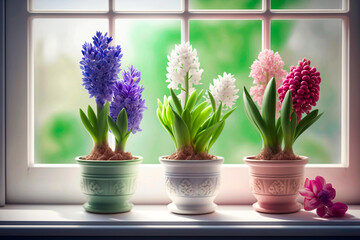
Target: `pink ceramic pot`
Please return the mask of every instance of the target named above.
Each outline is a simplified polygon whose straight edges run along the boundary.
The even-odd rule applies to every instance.
[[[245,157],[244,161],[250,168],[250,183],[252,190],[252,192],[258,201],[252,205],[257,212],[272,213],[290,213],[300,211],[301,205],[297,202],[298,192],[299,188],[302,186],[304,179],[304,168],[309,159],[306,157],[301,156],[302,160],[256,160],[252,157]]]

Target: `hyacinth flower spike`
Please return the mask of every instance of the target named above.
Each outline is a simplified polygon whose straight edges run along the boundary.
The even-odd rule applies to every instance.
[[[220,135],[224,127],[225,119],[235,110],[233,109],[227,112],[222,116],[222,111],[225,103],[226,107],[231,108],[236,98],[237,89],[235,89],[235,80],[231,74],[227,74],[214,82],[214,86],[210,85],[210,91],[207,92],[208,99],[201,101],[203,99],[203,91],[197,92],[193,85],[199,85],[203,69],[200,69],[200,64],[197,55],[196,49],[193,49],[189,42],[174,46],[175,48],[168,57],[167,77],[168,87],[170,90],[170,97],[164,96],[163,103],[158,99],[158,105],[157,114],[161,123],[171,137],[178,152],[187,152],[187,159],[212,159],[207,153]],[[174,90],[181,90],[180,95],[177,95]]]
[[[143,112],[146,108],[144,99],[142,99],[143,86],[139,84],[141,77],[141,73],[137,69],[132,66],[130,66],[127,71],[123,71],[122,75],[123,79],[119,81],[115,84],[113,100],[110,106],[110,116],[108,116],[109,126],[111,130],[115,137],[116,142],[115,151],[120,153],[125,151],[126,142],[130,134],[131,133],[135,134],[136,132],[141,131],[140,127],[140,123],[143,117]]]
[[[311,106],[315,106],[317,101],[319,100],[319,95],[320,73],[316,72],[316,68],[310,68],[310,59],[308,62],[304,57],[304,61],[299,61],[299,65],[297,68],[293,67],[291,68],[291,72],[284,81],[282,86],[278,89],[280,102],[282,100],[281,117],[281,126],[284,136],[284,152],[289,156],[294,155],[293,150],[293,145],[299,136],[320,118],[324,113],[319,114],[319,111],[316,109],[310,112]],[[307,114],[303,119],[302,116],[303,112]]]
[[[90,98],[94,97],[96,102],[96,114],[92,107],[88,106],[87,116],[80,108],[80,115],[82,122],[89,133],[92,137],[94,142],[94,148],[91,154],[87,156],[87,159],[99,159],[107,158],[106,154],[110,154],[111,150],[108,146],[108,127],[107,116],[109,113],[109,100],[110,102],[113,94],[113,86],[118,78],[118,74],[120,71],[120,63],[122,56],[120,46],[109,46],[112,40],[112,37],[108,37],[106,32],[104,35],[100,32],[96,32],[92,43],[86,43],[83,45],[82,54],[83,56],[80,62],[80,67],[82,71],[83,79],[83,85],[90,95]]]

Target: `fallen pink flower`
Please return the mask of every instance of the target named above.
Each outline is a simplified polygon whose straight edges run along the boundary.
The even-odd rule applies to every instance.
[[[304,208],[307,212],[316,209],[317,215],[321,217],[325,217],[327,215],[331,217],[339,217],[344,216],[348,208],[346,204],[338,202],[334,204],[332,201],[336,195],[336,191],[330,183],[326,183],[325,179],[321,176],[317,176],[314,181],[306,178],[305,183],[303,188],[299,190],[300,195],[304,197]]]

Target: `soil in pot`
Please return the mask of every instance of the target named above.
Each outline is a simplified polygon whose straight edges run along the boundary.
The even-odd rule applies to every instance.
[[[97,145],[99,146],[95,146],[90,154],[85,157],[84,160],[132,160],[137,159],[129,152],[119,151],[115,151],[115,152],[107,145]]]
[[[275,151],[270,150],[272,149],[267,148],[263,148],[259,154],[255,156],[255,159],[258,160],[301,160],[301,157],[297,155],[296,155],[291,151],[279,151],[281,150]]]
[[[209,153],[203,152],[199,153],[195,153],[193,147],[189,146],[188,146],[179,150],[168,156],[164,157],[165,159],[174,160],[211,160],[216,159],[216,156],[208,154]]]

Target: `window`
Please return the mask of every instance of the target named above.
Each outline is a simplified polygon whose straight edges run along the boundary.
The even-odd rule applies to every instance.
[[[312,160],[307,169],[307,177],[322,175],[331,182],[340,184],[345,183],[350,187],[358,186],[355,168],[359,164],[351,153],[349,127],[350,111],[357,106],[349,104],[349,85],[355,82],[349,72],[349,25],[348,0],[330,1],[302,1],[298,5],[279,0],[231,1],[219,5],[219,1],[185,0],[164,1],[160,4],[146,5],[147,0],[135,5],[133,1],[114,0],[110,1],[65,1],[57,2],[45,0],[24,0],[17,4],[7,2],[7,44],[7,69],[7,202],[79,203],[83,201],[79,185],[79,168],[73,163],[74,156],[84,154],[90,151],[92,143],[78,118],[78,108],[93,103],[81,85],[81,73],[79,69],[80,49],[84,41],[89,41],[96,30],[108,31],[122,47],[124,52],[122,69],[131,63],[141,70],[148,110],[144,112],[144,119],[141,125],[144,131],[129,139],[128,150],[144,157],[144,164],[140,169],[138,190],[133,199],[135,203],[167,203],[161,166],[157,165],[159,156],[171,153],[175,148],[155,116],[156,99],[168,93],[165,81],[167,57],[173,46],[183,40],[189,40],[198,51],[201,66],[204,70],[202,85],[206,89],[211,81],[224,71],[235,74],[239,88],[252,86],[252,81],[248,76],[250,66],[262,48],[270,48],[279,52],[287,65],[286,69],[304,56],[309,57],[321,72],[323,79],[320,107],[326,114],[322,120],[307,133],[295,147],[296,153],[308,155]],[[224,156],[226,164],[223,168],[223,182],[217,203],[250,203],[253,199],[249,189],[247,167],[241,165],[243,156],[257,153],[261,147],[260,138],[243,113],[241,97],[237,103],[238,109],[229,120],[223,134],[212,150],[214,154]],[[347,189],[339,189],[340,201],[353,202],[360,200],[355,193],[344,194]]]

